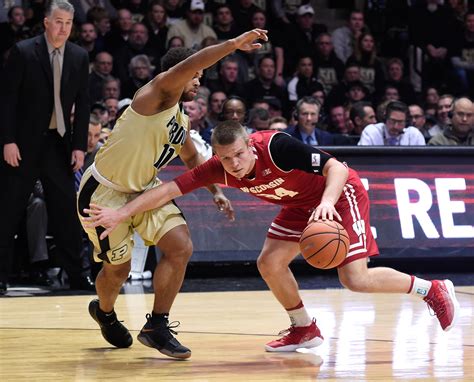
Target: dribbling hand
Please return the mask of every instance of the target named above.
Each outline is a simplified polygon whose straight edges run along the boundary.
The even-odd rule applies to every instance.
[[[340,221],[342,221],[342,219],[338,212],[336,210],[333,204],[332,204],[328,202],[321,202],[315,209],[312,214],[308,221],[308,224],[314,221],[323,220],[323,221],[328,220],[333,221],[335,217],[336,218]]]

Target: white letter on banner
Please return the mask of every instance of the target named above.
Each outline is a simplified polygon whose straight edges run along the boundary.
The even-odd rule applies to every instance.
[[[429,186],[421,180],[414,178],[395,178],[394,181],[396,195],[402,234],[403,238],[408,239],[412,239],[415,237],[412,216],[416,217],[427,238],[438,238],[440,237],[435,227],[428,214],[428,212],[432,205],[432,195]],[[419,196],[419,200],[416,202],[410,202],[409,190],[413,190],[417,192]]]
[[[454,226],[453,213],[466,213],[465,204],[463,201],[454,201],[450,200],[450,190],[466,190],[465,178],[436,178],[435,182],[440,215],[442,231],[445,238],[470,238],[474,237],[474,227],[471,225],[462,225]]]

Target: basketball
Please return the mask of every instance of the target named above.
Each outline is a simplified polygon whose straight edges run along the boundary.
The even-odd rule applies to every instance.
[[[349,249],[349,236],[343,226],[337,222],[329,221],[319,221],[311,223],[304,230],[300,238],[299,244],[301,253],[306,261],[315,268],[322,269],[330,269],[336,267],[342,263],[346,257]]]

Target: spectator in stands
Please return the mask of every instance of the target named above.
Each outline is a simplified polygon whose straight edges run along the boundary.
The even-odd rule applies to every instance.
[[[191,101],[183,102],[184,109],[186,113],[189,117],[190,128],[189,135],[195,146],[198,152],[207,160],[212,157],[212,149],[210,145],[204,140],[200,133],[200,124],[201,120],[205,117],[201,104],[194,100]]]
[[[117,117],[119,100],[117,98],[109,97],[105,99],[103,103],[107,110],[108,114],[108,125],[112,128],[114,127],[115,121]]]
[[[113,98],[120,99],[120,80],[117,78],[110,77],[105,80],[103,84],[101,101],[102,100],[109,98]]]
[[[129,66],[129,75],[127,79],[122,83],[121,93],[121,97],[129,98],[133,98],[136,91],[152,79],[155,68],[151,63],[148,56],[144,54],[134,56],[130,61]]]
[[[295,75],[288,83],[287,89],[288,93],[288,97],[290,104],[294,105],[298,100],[304,96],[310,96],[316,88],[323,89],[323,86],[317,80],[314,75],[313,66],[313,59],[309,56],[304,56],[299,59]]]
[[[437,89],[433,87],[430,87],[426,89],[424,97],[424,104],[425,114],[428,114],[427,109],[433,109],[437,110],[439,98],[441,98]]]
[[[381,101],[400,101],[400,95],[397,87],[393,85],[385,85],[382,95]]]
[[[455,75],[458,81],[458,94],[466,94],[473,98],[474,94],[474,10],[470,10],[464,17],[464,28],[456,37],[449,53],[453,67]]]
[[[295,113],[294,117],[297,123],[296,126],[288,128],[287,133],[305,143],[312,146],[321,145],[319,146],[340,144],[340,140],[338,136],[334,135],[322,130],[317,127],[321,105],[315,98],[306,96],[299,100],[298,101],[295,107]]]
[[[256,131],[267,130],[269,129],[270,116],[268,110],[261,108],[254,108],[249,111],[249,119],[248,126],[252,131]]]
[[[346,104],[352,104],[359,101],[368,100],[370,95],[368,90],[361,81],[354,81],[348,84],[348,90],[346,94],[346,100],[347,98]]]
[[[352,134],[353,125],[350,119],[345,107],[341,105],[335,105],[330,108],[329,113],[329,121],[328,132],[337,134],[348,135]]]
[[[315,42],[315,55],[313,61],[315,67],[314,72],[318,81],[323,85],[325,94],[329,94],[331,91],[339,82],[343,77],[345,68],[343,62],[336,56],[332,42],[331,35],[328,33],[321,33],[317,38]]]
[[[212,127],[216,125],[219,121],[219,116],[222,111],[222,106],[227,98],[226,94],[221,91],[215,91],[210,94],[209,101],[209,108],[207,118],[208,123]]]
[[[235,37],[239,34],[236,26],[234,20],[230,6],[225,4],[221,4],[216,8],[215,12],[213,29],[216,34],[218,42],[221,42]]]
[[[450,126],[451,122],[450,114],[451,114],[453,110],[453,106],[454,96],[447,94],[442,94],[439,98],[437,105],[436,113],[436,117],[437,123],[431,128],[430,128],[429,132],[431,136],[437,135]]]
[[[185,14],[185,6],[182,1],[178,0],[163,0],[162,2],[166,12],[167,13],[168,25],[171,25],[184,18]]]
[[[267,18],[265,12],[259,9],[253,13],[251,19],[251,27],[260,29],[269,30],[268,35],[268,41],[258,41],[262,44],[262,48],[252,52],[245,52],[245,55],[251,64],[250,70],[255,71],[261,58],[267,56],[271,56],[275,61],[276,70],[275,83],[279,86],[285,86],[285,80],[283,76],[284,64],[284,53],[282,37],[280,33],[267,25]]]
[[[166,11],[164,6],[160,0],[153,0],[150,4],[147,14],[143,21],[149,32],[149,36],[151,45],[156,49],[160,57],[164,55],[166,51],[166,44],[168,31],[169,29],[167,23],[167,16]]]
[[[106,46],[106,50],[114,56],[128,41],[130,36],[133,24],[132,14],[127,8],[123,8],[118,10],[117,14],[118,16],[111,30],[108,34],[105,42]]]
[[[287,77],[291,77],[294,73],[299,58],[307,55],[313,51],[314,47],[314,42],[321,33],[327,32],[327,25],[315,23],[314,17],[315,13],[313,7],[309,4],[299,6],[297,13],[296,24],[290,24],[288,30],[283,37],[286,43],[284,46],[284,58],[285,64],[284,75]]]
[[[346,103],[347,99],[347,93],[349,88],[349,84],[355,81],[360,81],[361,76],[359,64],[355,63],[348,63],[345,68],[344,73],[344,77],[337,85],[333,87],[327,98],[327,104],[329,107],[333,105],[342,105]]]
[[[270,99],[275,98],[279,100],[285,109],[287,102],[287,95],[285,90],[277,85],[274,80],[276,75],[275,66],[275,62],[272,57],[263,57],[258,64],[257,77],[253,80],[246,83],[244,90],[248,104],[252,104],[256,99]]]
[[[95,58],[99,51],[98,47],[96,46],[97,36],[97,32],[95,26],[89,22],[84,22],[80,27],[78,45],[84,48],[88,52],[89,56],[89,62],[95,61]]]
[[[393,58],[387,61],[387,79],[386,84],[396,87],[400,96],[401,101],[407,104],[416,102],[416,95],[412,85],[409,81],[405,80],[403,68],[404,68],[403,62],[398,58]],[[381,88],[376,91],[380,92]]]
[[[115,19],[117,16],[117,11],[112,4],[110,0],[99,0],[91,1],[71,0],[71,4],[75,7],[75,22],[81,24],[87,21],[86,16],[91,6],[96,6],[104,8],[107,12],[110,18]]]
[[[110,128],[110,123],[109,125],[110,118],[109,113],[107,108],[104,104],[103,102],[95,102],[91,107],[91,115],[93,115],[98,119],[100,123],[102,128]]]
[[[270,130],[274,130],[285,131],[287,128],[288,130],[288,122],[286,118],[279,116],[275,117],[274,117],[269,120],[269,125],[268,129]]]
[[[433,137],[429,132],[430,127],[426,123],[426,119],[423,108],[417,104],[410,104],[409,107],[410,121],[410,125],[417,127],[424,137],[426,142]]]
[[[220,118],[221,121],[230,120],[238,121],[241,125],[246,127],[247,131],[252,131],[247,126],[248,120],[246,103],[245,100],[237,96],[231,96],[222,104],[222,112]]]
[[[104,98],[102,94],[105,81],[113,78],[111,74],[113,67],[113,57],[109,53],[105,52],[101,52],[97,54],[97,55],[93,64],[91,73],[89,75],[89,88],[90,102],[93,103],[98,101]]]
[[[468,98],[464,97],[454,100],[452,114],[451,125],[442,132],[439,133],[429,140],[428,145],[440,145],[445,146],[449,145],[462,146],[474,146],[474,105]]]
[[[170,38],[167,43],[167,50],[168,50],[172,48],[184,47],[184,38],[180,36],[174,36]]]
[[[186,12],[186,18],[183,20],[179,20],[173,24],[171,26],[168,32],[168,41],[175,36],[180,36],[184,38],[184,46],[190,48],[199,49],[203,39],[210,36],[217,38],[216,34],[213,29],[203,23],[205,6],[203,0],[191,0],[188,8]]]
[[[103,144],[100,142],[100,138],[102,126],[98,118],[93,114],[91,114],[89,119],[88,136],[87,151],[85,157],[84,164],[82,168],[82,174],[94,161],[95,155]]]
[[[87,13],[87,21],[93,24],[96,29],[97,37],[95,43],[98,53],[106,49],[106,43],[110,36],[111,30],[111,26],[110,17],[105,9],[101,7],[93,6]]]
[[[347,26],[340,27],[333,31],[332,36],[332,41],[334,45],[334,51],[338,58],[345,64],[347,60],[354,52],[353,46],[356,46],[356,42],[365,30],[364,16],[363,12],[354,9],[350,14]]]
[[[384,122],[367,125],[362,132],[358,145],[361,146],[423,146],[426,144],[423,136],[417,128],[412,126],[407,126],[407,122],[409,117],[408,107],[403,103],[399,101],[391,101],[386,106]]]
[[[302,3],[307,1],[295,0],[274,0],[270,2],[270,7],[272,14],[276,20],[277,27],[284,28],[288,25],[296,22],[297,12],[299,7]]]
[[[220,91],[224,92],[227,96],[235,95],[240,97],[244,97],[245,93],[244,86],[240,83],[238,81],[239,64],[236,58],[232,56],[229,56],[220,61],[221,65],[219,71],[219,78],[216,80],[212,80],[208,81],[207,86],[211,91],[211,92]]]
[[[13,5],[8,11],[8,22],[2,23],[0,25],[0,70],[4,65],[9,49],[16,43],[22,40],[29,38],[31,32],[29,27],[25,25],[25,13],[23,8],[18,5]]]
[[[374,124],[377,122],[375,112],[373,108],[371,103],[366,101],[361,101],[353,104],[350,109],[350,119],[354,127],[350,135],[359,136],[363,133],[362,132],[367,125]]]
[[[252,28],[251,25],[251,19],[253,14],[260,9],[257,5],[253,4],[253,0],[238,0],[230,2],[232,8],[232,12],[238,32],[239,34],[244,32]]]

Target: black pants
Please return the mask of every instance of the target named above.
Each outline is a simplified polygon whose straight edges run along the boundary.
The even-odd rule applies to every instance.
[[[70,162],[71,159],[67,153],[61,137],[55,131],[45,133],[37,144],[41,145],[41,152],[35,159],[20,150],[20,155],[25,159],[20,162],[20,167],[15,169],[4,163],[3,171],[0,184],[0,204],[2,208],[2,215],[0,219],[0,281],[7,281],[10,270],[11,257],[13,252],[14,236],[26,208],[28,200],[37,179],[41,180],[43,186],[50,229],[54,236],[58,252],[58,260],[67,273],[70,279],[76,279],[82,276],[81,254],[82,248],[80,223],[76,213],[76,195],[74,185],[74,176]]]

